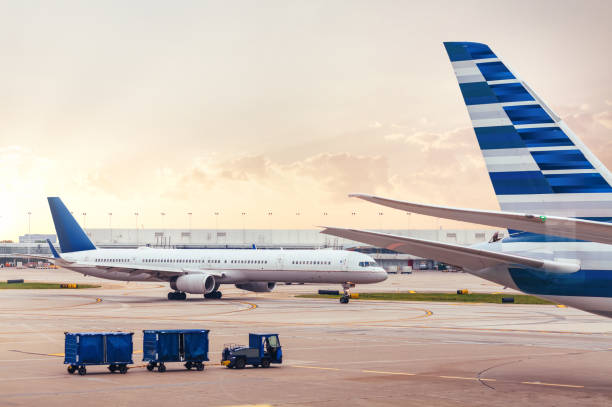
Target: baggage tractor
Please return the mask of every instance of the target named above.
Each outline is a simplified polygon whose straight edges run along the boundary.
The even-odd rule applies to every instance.
[[[127,364],[133,364],[132,356],[133,348],[132,333],[120,332],[95,332],[73,333],[65,332],[65,357],[64,364],[68,364],[67,371],[71,374],[78,372],[81,376],[86,374],[86,366],[95,365],[108,365],[108,368],[112,373],[117,371],[123,374],[127,372]]]
[[[184,362],[184,366],[189,370],[193,368],[199,371],[205,370],[203,362],[209,360],[208,356],[209,344],[208,336],[209,330],[197,329],[187,329],[183,330],[143,330],[143,361],[148,362],[147,369],[152,372],[156,367],[159,372],[166,372],[165,362]]]

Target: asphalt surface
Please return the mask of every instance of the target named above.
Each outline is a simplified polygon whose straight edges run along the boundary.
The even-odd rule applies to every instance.
[[[209,405],[376,406],[396,405],[475,406],[541,405],[612,405],[612,320],[568,308],[545,305],[460,304],[413,302],[352,301],[344,306],[335,300],[294,298],[295,293],[335,287],[281,285],[271,294],[256,294],[225,287],[223,300],[208,300],[192,295],[185,301],[166,301],[167,287],[161,283],[128,283],[99,280],[62,270],[0,270],[0,279],[24,278],[29,281],[80,282],[102,282],[102,288],[81,290],[0,290],[0,405],[113,405],[124,406],[199,403]],[[63,364],[64,331],[134,331],[135,363],[126,375],[110,374],[105,367],[89,367],[87,376],[68,375]],[[147,372],[142,361],[142,329],[203,328],[212,330],[210,360],[203,372],[187,371],[182,365],[169,363],[167,373]],[[218,364],[224,343],[248,343],[248,332],[279,332],[285,360],[283,366],[264,369],[229,370]],[[452,291],[462,288],[483,292],[499,292],[502,288],[463,273],[417,273],[405,276],[394,276],[380,285],[358,287],[356,291]]]

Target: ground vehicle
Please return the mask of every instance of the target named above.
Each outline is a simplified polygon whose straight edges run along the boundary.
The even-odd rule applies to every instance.
[[[223,350],[221,364],[229,368],[243,369],[248,363],[254,367],[258,367],[269,368],[271,363],[282,364],[282,349],[278,338],[278,334],[263,334],[249,333],[249,346],[237,345],[226,345]]]
[[[208,335],[209,331],[202,329],[188,329],[184,330],[143,330],[143,361],[148,362],[146,370],[153,371],[156,366],[159,372],[166,372],[165,362],[185,362],[184,365],[188,370],[195,368],[199,371],[205,370],[203,362],[209,360],[208,355],[209,344]]]
[[[65,332],[65,357],[64,364],[68,364],[67,371],[72,375],[76,370],[81,375],[86,375],[86,366],[91,365],[107,365],[111,373],[118,371],[123,374],[127,372],[127,364],[133,364],[132,358],[133,346],[132,339],[133,333],[117,332],[97,332],[73,333]]]

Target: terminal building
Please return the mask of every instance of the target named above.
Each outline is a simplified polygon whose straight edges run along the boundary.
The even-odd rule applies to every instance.
[[[361,251],[370,255],[389,272],[405,272],[415,269],[431,269],[446,268],[432,260],[373,247],[357,242],[320,233],[319,229],[206,229],[112,229],[87,229],[86,233],[96,246],[102,248],[133,248],[144,246],[159,248],[204,249],[224,248],[245,249],[322,249],[329,248]],[[463,229],[451,230],[445,229],[412,230],[379,230],[384,233],[463,245],[471,245],[489,241],[497,231],[490,229]],[[21,236],[18,243],[0,243],[0,255],[6,256],[12,254],[50,254],[50,250],[46,242],[47,238],[59,249],[55,235],[30,235]]]

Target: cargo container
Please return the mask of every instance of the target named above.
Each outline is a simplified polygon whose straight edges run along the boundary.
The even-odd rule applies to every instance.
[[[65,332],[65,357],[64,364],[68,364],[67,371],[72,375],[76,370],[81,376],[86,374],[86,366],[93,365],[108,365],[108,369],[112,372],[118,371],[123,374],[127,372],[127,364],[133,364],[132,356],[133,348],[132,333],[120,332],[95,332],[73,333]]]
[[[147,369],[152,372],[157,366],[158,372],[162,372],[166,371],[165,362],[184,362],[184,366],[189,370],[193,368],[199,371],[205,370],[203,362],[209,360],[208,356],[209,344],[208,335],[209,331],[201,329],[188,329],[184,330],[143,330],[143,361],[148,362]]]

